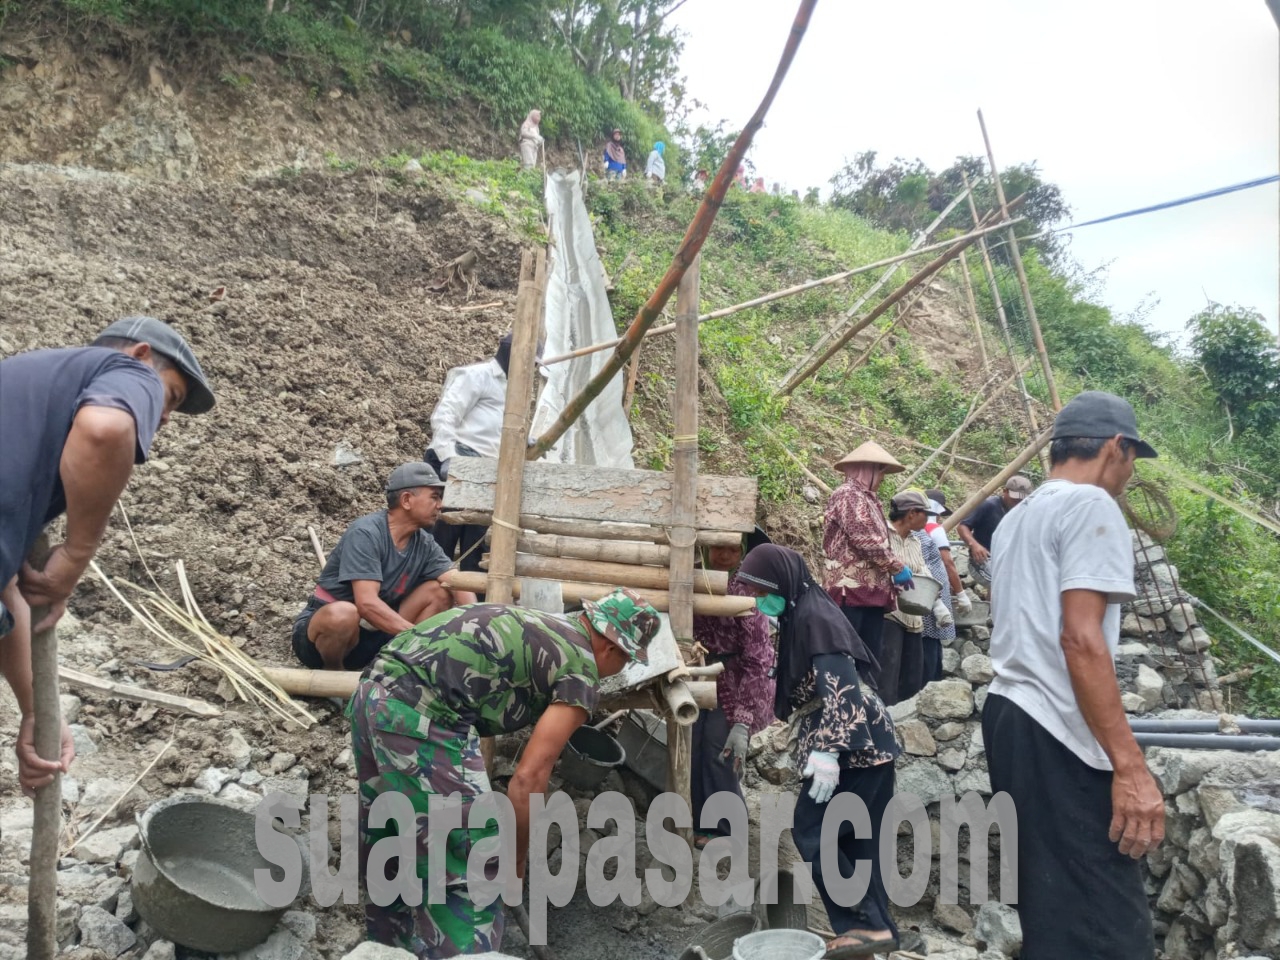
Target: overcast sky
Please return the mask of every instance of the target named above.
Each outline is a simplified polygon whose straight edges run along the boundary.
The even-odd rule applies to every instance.
[[[982,108],[1000,166],[1035,161],[1046,179],[1060,186],[1077,222],[1275,173],[1280,162],[1280,33],[1263,0],[1077,0],[1069,4],[1032,0],[979,0],[966,4],[929,0],[900,3],[823,0],[751,154],[760,174],[789,188],[823,187],[848,156],[873,148],[882,159],[919,157],[938,170],[960,155],[984,153],[975,110]],[[1145,321],[1159,330],[1180,335],[1187,319],[1211,300],[1258,309],[1276,331],[1280,281],[1280,189],[1273,185],[1125,221],[1084,228],[1072,234],[1070,252],[1089,271],[1108,264],[1100,297],[1122,319],[1148,300],[1159,301]],[[707,105],[706,117],[742,126],[768,86],[797,7],[795,0],[689,0],[674,16],[686,35],[682,65],[691,95]]]

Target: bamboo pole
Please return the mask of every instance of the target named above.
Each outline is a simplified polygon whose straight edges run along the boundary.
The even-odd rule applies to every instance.
[[[1016,272],[1033,334],[1034,341],[1055,411],[1060,410],[1062,406],[1052,368],[1036,313],[1014,228],[1009,227],[1008,238]],[[996,164],[982,112],[979,108],[977,113],[998,201],[1006,219],[1008,219],[1008,210],[998,168]]]
[[[984,370],[990,370],[990,361],[986,350],[985,341],[978,312],[969,269],[967,263],[967,251],[961,251],[959,258],[960,270],[969,313],[975,332],[975,336]]]
[[[994,390],[976,409],[971,409],[962,422],[918,467],[896,485],[899,490],[907,489],[915,479],[921,475],[944,450],[959,438],[969,425],[985,412],[1004,392],[1017,382],[1031,361],[1027,359],[1015,369],[1015,373]],[[985,384],[983,390],[979,390],[978,397],[985,390]]]
[[[33,825],[29,864],[27,949],[30,960],[54,960],[58,947],[56,937],[58,840],[62,830],[61,805],[61,771],[54,773],[52,781],[35,791]],[[35,627],[47,614],[49,607],[31,607],[31,663],[34,710],[34,744],[37,755],[44,760],[59,761],[61,750],[61,716],[59,700],[56,625],[36,632]],[[43,569],[50,552],[47,537],[41,533],[27,560],[37,570]]]
[[[521,533],[517,541],[517,549],[524,554],[571,559],[588,560],[666,568],[670,561],[670,550],[666,546],[647,543],[570,537],[529,533]]]
[[[517,554],[515,560],[515,576],[541,579],[606,584],[612,586],[622,586],[640,590],[648,589],[655,590],[667,589],[671,574],[670,568],[540,555]],[[697,572],[696,589],[701,594],[723,596],[727,593],[728,575],[722,571],[705,570]],[[690,580],[694,579],[691,567]],[[692,640],[691,636],[680,639]]]
[[[1043,431],[1026,447],[1021,451],[1017,457],[991,479],[982,489],[975,493],[942,522],[942,526],[948,533],[967,517],[969,513],[994,491],[1000,487],[1040,452],[1050,439],[1053,431],[1052,425]]]
[[[551,427],[528,448],[527,459],[535,460],[546,454],[564,433],[622,368],[660,314],[686,271],[695,260],[708,234],[738,167],[763,123],[803,38],[817,0],[801,0],[790,33],[771,83],[758,107],[733,144],[714,180],[704,196],[666,273],[649,300],[640,308],[610,360],[597,372],[579,394],[569,401]]]
[[[522,484],[534,366],[546,286],[546,256],[544,249],[523,251],[514,326],[494,500],[490,569],[486,593],[487,602],[505,604],[512,602]]]
[[[829,497],[833,492],[832,488],[806,465],[785,443],[775,432],[762,424],[758,424],[758,428],[763,431],[788,458],[792,460],[805,476],[824,496]]]
[[[598,707],[605,710],[640,709],[663,710],[667,701],[659,688],[655,685],[601,696]],[[716,681],[685,681],[684,684],[698,709],[715,709],[717,705]]]
[[[748,301],[715,310],[697,317],[699,324],[719,319],[823,286],[836,284],[855,276],[888,266],[896,265],[947,248],[962,239],[972,239],[1002,230],[1007,227],[1025,221],[1024,217],[1016,217],[1007,223],[998,223],[966,234],[821,278],[770,293]],[[545,358],[540,362],[544,366],[565,362],[618,346],[626,338],[619,338],[585,346],[564,354]],[[676,323],[671,323],[647,329],[642,339],[676,333]]]
[[[923,267],[900,287],[882,301],[864,317],[851,325],[842,333],[818,356],[785,382],[776,392],[777,397],[791,395],[795,388],[818,370],[859,332],[897,303],[918,286],[927,281],[969,244],[975,242],[972,237],[954,243],[938,257]],[[997,214],[991,213],[987,219],[995,218]]]
[[[95,690],[122,699],[154,704],[197,717],[210,718],[221,716],[223,712],[220,708],[208,702],[107,680],[63,666],[58,669],[59,678],[71,685]]]
[[[749,597],[695,593],[693,603],[695,615],[726,617],[747,615],[755,609],[754,600]],[[566,606],[578,605],[585,599],[598,600],[616,589],[615,585],[576,581],[562,581],[563,595]],[[455,589],[477,592],[485,592],[487,574],[481,572],[453,571],[450,575],[450,584]],[[638,587],[637,592],[661,612],[669,609],[669,591]],[[520,581],[517,577],[514,586],[514,597],[519,598],[521,591]]]
[[[572,537],[668,544],[668,531],[664,528],[649,525],[567,518],[551,518],[521,513],[518,523],[523,530]],[[706,547],[741,545],[742,533],[719,530],[699,530],[696,535],[698,545]],[[478,510],[458,510],[442,514],[442,519],[451,524],[491,525],[491,512]]]
[[[909,302],[901,307],[894,317],[864,351],[845,371],[846,375],[850,374],[868,361],[883,341],[888,338],[916,305],[923,296],[923,291],[918,291]]]

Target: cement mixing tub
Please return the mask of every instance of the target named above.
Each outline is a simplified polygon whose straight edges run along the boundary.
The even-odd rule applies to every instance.
[[[700,931],[681,955],[680,960],[732,960],[735,940],[759,930],[760,924],[759,918],[749,912],[738,912],[715,921]]]
[[[142,849],[132,877],[133,900],[141,917],[163,937],[190,949],[213,953],[233,953],[253,947],[266,939],[286,909],[270,907],[257,896],[254,880],[254,869],[270,870],[272,865],[257,851],[254,813],[196,795],[185,795],[158,802],[138,818]]]
[[[934,605],[941,595],[941,585],[938,580],[926,574],[915,573],[912,578],[913,584],[912,588],[899,593],[897,597],[898,608],[905,613],[915,615],[922,615],[931,612]]]
[[[666,789],[668,758],[665,721],[648,710],[633,710],[624,719],[618,733],[618,740],[625,753],[625,765],[660,792]]]
[[[582,726],[572,735],[560,759],[560,775],[567,783],[581,790],[595,790],[611,771],[625,762],[626,756],[624,749],[612,736],[588,726]]]
[[[822,960],[826,952],[824,939],[810,932],[798,930],[768,930],[749,934],[738,939],[734,944],[732,956],[733,960]]]

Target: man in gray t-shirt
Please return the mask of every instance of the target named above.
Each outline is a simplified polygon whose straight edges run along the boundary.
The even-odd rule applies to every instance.
[[[444,581],[452,563],[428,531],[441,511],[444,483],[427,463],[417,462],[402,465],[392,472],[386,488],[388,508],[360,517],[349,526],[327,560],[312,595],[295,622],[291,641],[300,662],[313,669],[363,669],[390,638],[453,606],[455,598]],[[473,593],[457,594],[461,603],[475,602]]]
[[[1050,447],[1050,478],[996,529],[993,541],[991,657],[995,673],[983,711],[983,738],[993,793],[1008,793],[1018,816],[1018,906],[1024,934],[1023,955],[1041,960],[1151,960],[1154,955],[1153,927],[1138,860],[1164,839],[1164,801],[1126,720],[1112,658],[1119,639],[1120,604],[1135,597],[1131,537],[1116,500],[1133,474],[1135,457],[1155,457],[1155,451],[1138,437],[1135,413],[1126,400],[1093,390],[1077,396],[1058,413]]]

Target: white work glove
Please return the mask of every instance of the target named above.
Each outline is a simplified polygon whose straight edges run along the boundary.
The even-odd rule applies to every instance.
[[[936,623],[940,627],[946,627],[952,625],[954,621],[951,611],[943,600],[939,599],[935,603],[932,608],[932,613]]]
[[[812,778],[813,782],[808,793],[809,797],[819,804],[826,803],[835,792],[839,779],[839,767],[838,754],[815,750],[810,753],[802,773],[802,778]]]
[[[956,606],[961,612],[967,614],[972,611],[972,600],[968,594],[967,590],[962,590],[952,596]]]

